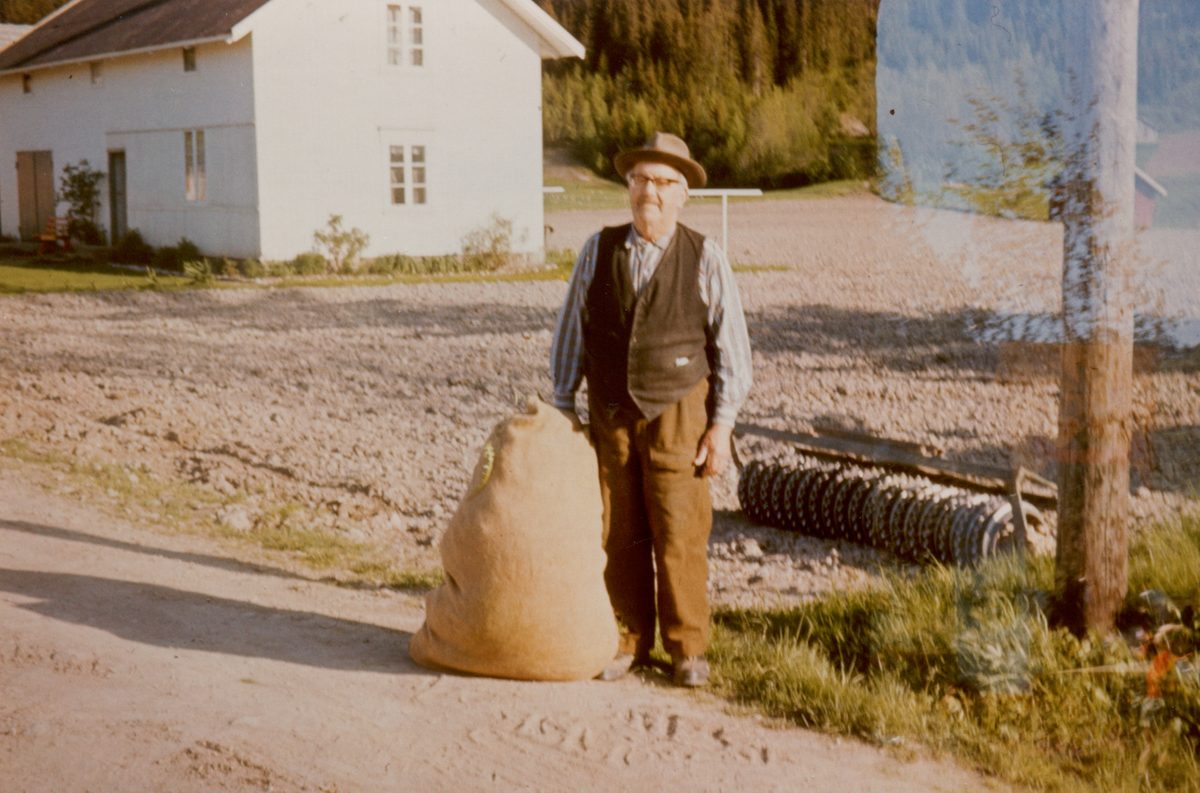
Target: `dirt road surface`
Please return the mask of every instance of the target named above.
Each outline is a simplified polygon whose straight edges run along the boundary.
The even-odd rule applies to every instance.
[[[756,718],[730,715],[711,696],[687,694],[635,676],[617,683],[531,683],[441,675],[414,666],[405,645],[423,619],[419,601],[387,590],[354,591],[317,583],[280,569],[231,560],[214,540],[150,533],[34,487],[10,467],[0,472],[0,784],[5,793],[93,791],[533,791],[746,790],[960,791],[996,789],[947,761],[901,760],[881,749],[793,729],[773,729]]]

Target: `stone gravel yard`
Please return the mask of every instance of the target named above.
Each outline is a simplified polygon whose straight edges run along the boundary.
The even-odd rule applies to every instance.
[[[193,504],[196,519],[219,522],[234,533],[252,531],[290,503],[287,519],[377,545],[400,567],[430,570],[438,565],[436,542],[468,481],[479,446],[523,394],[550,392],[547,359],[555,317],[567,285],[561,281],[410,284],[350,288],[216,289],[175,292],[104,292],[0,297],[0,441],[15,439],[65,461],[126,465],[132,477],[191,481],[220,498]],[[1052,316],[1058,304],[1060,231],[1048,224],[979,219],[951,212],[900,209],[864,194],[821,200],[769,200],[730,206],[730,243],[754,348],[755,386],[741,417],[746,422],[809,433],[818,425],[854,429],[942,448],[949,459],[1028,468],[1052,477],[1056,416]],[[1135,379],[1134,512],[1137,523],[1195,508],[1200,472],[1200,359],[1185,335],[1200,317],[1200,266],[1148,263],[1138,287],[1140,349]],[[872,550],[791,535],[752,525],[741,516],[732,474],[713,484],[717,520],[710,546],[714,600],[727,603],[774,602],[865,583],[894,560]],[[549,248],[576,248],[600,225],[624,222],[626,213],[618,209],[547,214]],[[111,490],[101,497],[139,521],[170,525],[179,518]],[[709,201],[685,208],[684,222],[719,236],[720,207]],[[787,456],[780,444],[746,436],[739,445],[743,458]],[[1171,238],[1165,245],[1193,254],[1200,246]]]

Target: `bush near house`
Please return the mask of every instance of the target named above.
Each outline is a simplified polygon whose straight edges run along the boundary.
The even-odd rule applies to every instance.
[[[370,236],[359,228],[343,229],[341,215],[331,214],[327,224],[328,230],[318,230],[314,232],[314,244],[324,251],[330,272],[337,274],[352,273],[359,256],[369,245]]]
[[[490,224],[471,231],[462,240],[464,260],[470,265],[469,269],[495,271],[511,263],[513,256],[513,220],[492,213]]]
[[[267,270],[263,263],[255,259],[240,260],[237,264],[237,270],[243,277],[250,278],[261,278],[267,276]]]
[[[156,250],[153,257],[153,264],[155,268],[182,272],[184,263],[201,259],[200,251],[194,243],[186,238],[181,238],[178,245],[163,247]]]
[[[468,272],[480,269],[475,262],[454,255],[419,257],[414,257],[402,254],[393,254],[375,258],[367,267],[367,273],[378,275],[435,275]]]
[[[100,204],[100,192],[98,184],[106,175],[102,172],[93,170],[85,158],[75,165],[68,164],[64,167],[56,200],[70,205],[67,215],[68,219],[68,232],[70,237],[84,244],[91,245],[104,245],[107,241],[106,233],[95,223],[95,216]]]
[[[154,249],[144,241],[139,231],[135,229],[124,234],[115,246],[110,257],[112,261],[118,263],[148,265],[154,260],[155,254]]]
[[[282,272],[278,275],[294,274],[299,275],[324,275],[330,267],[326,257],[319,253],[311,252],[305,252],[300,254],[290,263],[291,273]]]

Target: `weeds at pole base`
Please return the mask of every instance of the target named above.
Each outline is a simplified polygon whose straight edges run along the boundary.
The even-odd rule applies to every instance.
[[[974,571],[934,567],[908,578],[892,574],[877,589],[833,594],[789,609],[717,609],[709,654],[715,691],[743,706],[811,729],[852,736],[895,749],[923,746],[937,754],[949,754],[988,774],[1039,790],[1200,791],[1200,679],[1183,664],[1167,677],[1159,698],[1147,697],[1147,658],[1140,657],[1137,641],[1082,639],[1049,628],[1043,614],[1053,582],[1053,559],[1001,557]],[[1130,558],[1131,591],[1125,613],[1135,612],[1143,588],[1159,589],[1179,604],[1195,604],[1200,592],[1200,520],[1195,517],[1153,527],[1136,537]]]

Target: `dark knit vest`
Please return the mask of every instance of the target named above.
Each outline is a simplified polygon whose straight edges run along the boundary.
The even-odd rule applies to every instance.
[[[621,226],[605,228],[600,235],[594,276],[588,291],[583,314],[584,370],[590,392],[611,410],[618,407],[635,408],[648,420],[653,420],[684,397],[713,371],[710,357],[715,348],[708,334],[708,311],[699,294],[699,268],[704,236],[679,224],[641,296],[636,295],[629,265],[630,252],[624,244],[632,224]]]

